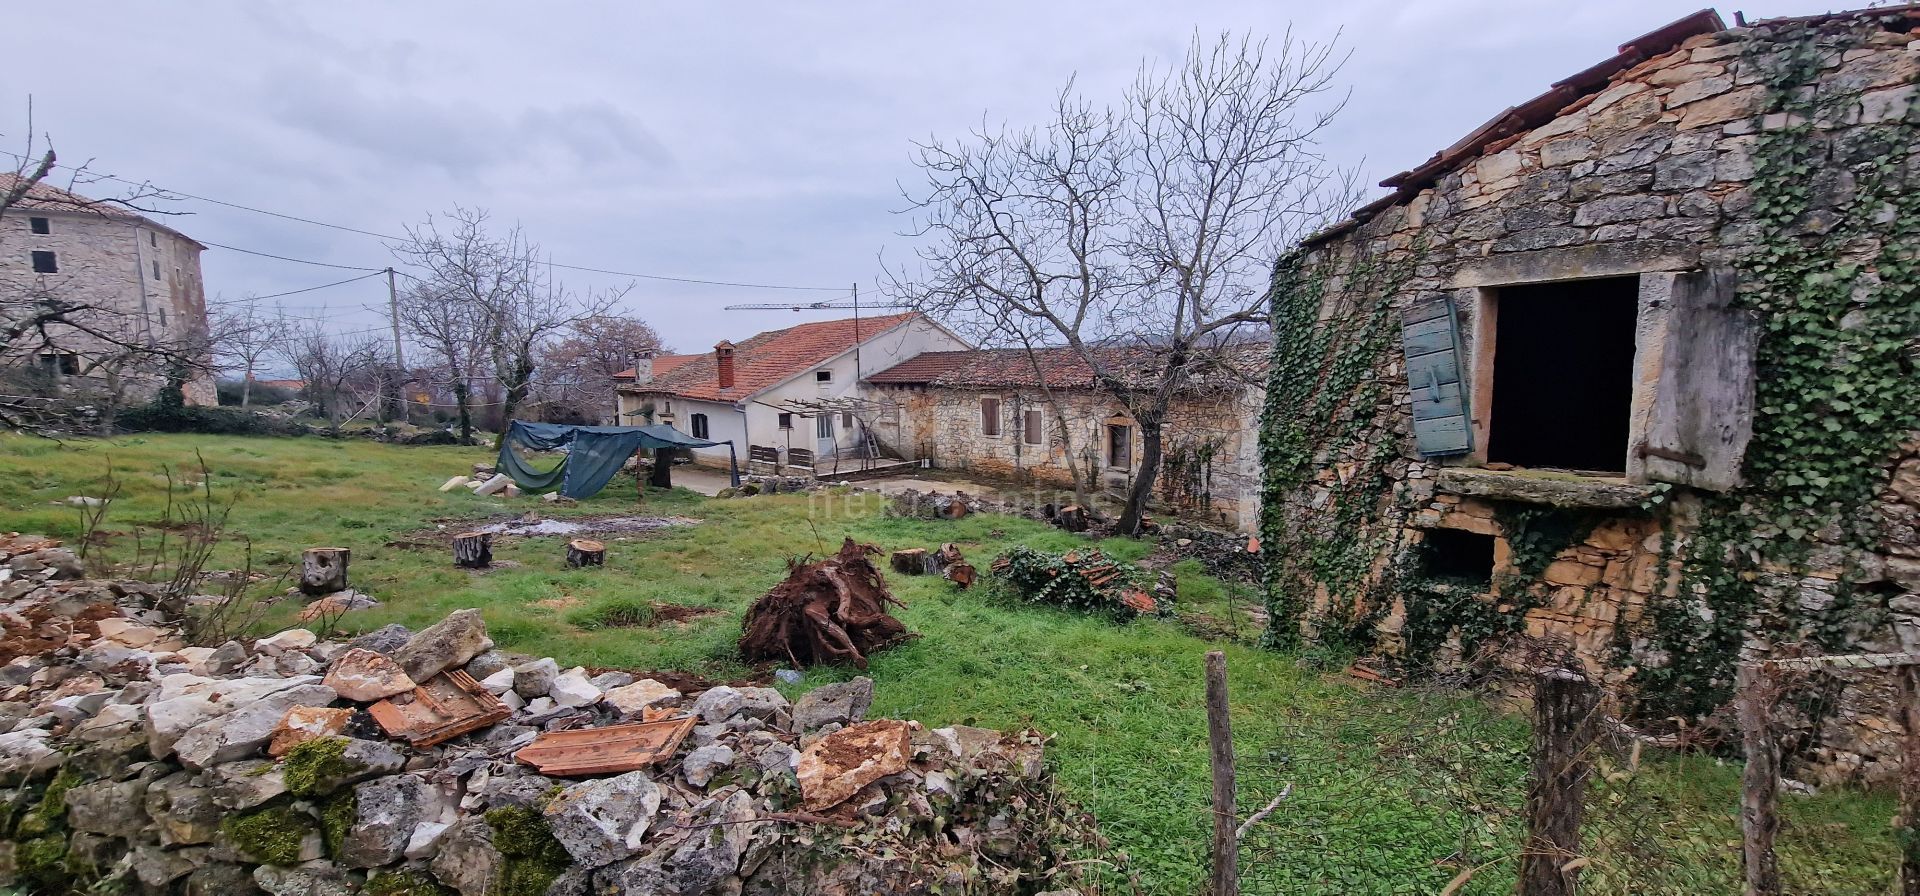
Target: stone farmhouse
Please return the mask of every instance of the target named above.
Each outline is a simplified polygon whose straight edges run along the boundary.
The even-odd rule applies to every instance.
[[[709,354],[640,360],[630,381],[617,384],[617,414],[621,426],[666,423],[697,438],[734,442],[741,464],[747,464],[749,447],[773,451],[772,464],[830,471],[839,460],[876,456],[879,448],[868,440],[867,423],[875,412],[863,379],[923,352],[968,348],[965,342],[922,314],[907,313],[874,317],[813,322],[758,334],[738,344],[723,340]],[[725,466],[730,459],[727,447],[695,450],[696,461]]]
[[[1774,654],[1920,651],[1920,431],[1915,431],[1916,231],[1920,229],[1919,11],[1912,6],[1727,26],[1711,9],[1669,24],[1499,115],[1418,167],[1384,181],[1392,191],[1279,264],[1274,295],[1277,348],[1316,362],[1272,372],[1264,524],[1278,635],[1326,638],[1356,630],[1360,648],[1419,667],[1467,661],[1479,643],[1531,647],[1508,664],[1577,661],[1647,719],[1701,718],[1726,702],[1736,663]],[[1793,743],[1829,779],[1889,777],[1897,752],[1887,675],[1860,673],[1812,681]],[[1323,396],[1306,380],[1355,357],[1360,374]]]
[[[29,370],[54,390],[79,396],[95,396],[119,403],[145,401],[163,384],[165,371],[155,369],[151,356],[129,355],[124,347],[188,346],[207,331],[206,304],[199,257],[205,247],[177,230],[122,207],[95,201],[41,182],[35,185],[0,221],[0,288],[14,295],[45,294],[89,306],[84,325],[111,340],[70,327],[53,327],[50,346],[35,344],[33,356],[0,359],[17,372]],[[184,390],[188,403],[210,405],[216,402],[212,378],[203,365]],[[0,175],[0,188],[12,186],[14,175]]]
[[[874,426],[881,441],[934,466],[1021,483],[1072,488],[1075,475],[1092,490],[1124,491],[1140,473],[1141,441],[1137,426],[1118,403],[1096,388],[1092,370],[1071,348],[1039,348],[928,352],[867,378],[881,409]],[[1250,530],[1256,517],[1258,482],[1255,422],[1261,402],[1260,391],[1239,380],[1224,380],[1198,386],[1176,400],[1165,435],[1159,495],[1163,503],[1183,513]],[[1264,364],[1265,345],[1248,350],[1245,367],[1253,373]],[[1110,369],[1128,369],[1130,349],[1114,348]]]

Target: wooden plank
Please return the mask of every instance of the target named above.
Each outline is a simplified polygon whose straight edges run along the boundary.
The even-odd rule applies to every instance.
[[[1432,394],[1432,390],[1420,389],[1413,392],[1412,408],[1413,418],[1417,421],[1429,420],[1448,417],[1465,417],[1464,400],[1457,389],[1444,389],[1437,400]]]
[[[1409,390],[1416,392],[1436,386],[1458,385],[1461,381],[1461,369],[1455,352],[1438,352],[1407,359]]]
[[[1408,324],[1437,319],[1449,319],[1453,316],[1450,299],[1442,298],[1419,303],[1409,309],[1402,320]]]
[[[1466,417],[1452,417],[1418,421],[1416,428],[1416,448],[1422,455],[1431,456],[1462,453],[1470,449],[1470,435]]]
[[[1238,896],[1238,854],[1236,788],[1226,664],[1222,651],[1209,651],[1205,656],[1205,690],[1212,775],[1213,838],[1210,896]]]
[[[1731,306],[1738,286],[1732,270],[1716,269],[1677,277],[1667,311],[1664,347],[1654,401],[1641,451],[1648,478],[1722,492],[1740,484],[1740,466],[1752,428],[1758,325],[1751,313]]]
[[[1403,330],[1403,343],[1406,354],[1410,357],[1441,351],[1453,351],[1456,347],[1450,318],[1438,318],[1432,320],[1416,323],[1408,323]]]

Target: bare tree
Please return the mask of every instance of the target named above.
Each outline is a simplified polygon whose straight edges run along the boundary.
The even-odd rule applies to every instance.
[[[502,393],[500,432],[504,433],[516,410],[526,401],[532,389],[543,350],[553,338],[586,320],[604,315],[630,288],[575,292],[551,275],[551,269],[529,254],[524,259],[530,270],[529,287],[524,293],[506,296],[488,309],[493,328],[489,341],[493,372]]]
[[[390,351],[381,339],[370,337],[343,337],[330,334],[322,324],[316,322],[288,328],[279,347],[280,357],[295,370],[304,382],[308,399],[314,403],[316,413],[327,420],[330,431],[337,434],[342,424],[368,408],[379,405],[384,394],[382,372],[392,368]]]
[[[543,402],[561,406],[570,415],[579,418],[598,418],[612,409],[616,374],[634,366],[636,358],[664,351],[658,331],[639,318],[604,314],[582,319],[569,326],[564,335],[547,345],[542,352],[538,394]]]
[[[1340,62],[1331,45],[1295,42],[1289,34],[1272,53],[1266,43],[1224,35],[1209,45],[1196,36],[1180,66],[1167,70],[1145,63],[1117,110],[1082,99],[1071,83],[1059,93],[1049,122],[1040,128],[975,132],[963,141],[920,145],[917,161],[927,179],[925,190],[907,193],[917,222],[908,235],[920,238],[913,269],[888,273],[889,294],[936,315],[1014,322],[1014,333],[1038,332],[1069,349],[1088,367],[1098,388],[1124,407],[1139,429],[1143,450],[1120,523],[1122,531],[1137,531],[1159,470],[1168,412],[1176,396],[1245,378],[1236,345],[1250,332],[1264,332],[1267,271],[1278,254],[1350,201],[1350,192],[1318,151],[1317,139],[1340,105],[1309,106],[1331,87]]]
[[[209,339],[215,359],[227,369],[240,371],[242,378],[240,405],[248,408],[255,375],[265,360],[279,350],[285,340],[288,323],[277,307],[271,313],[262,308],[258,299],[250,296],[229,304],[216,303],[209,321]]]

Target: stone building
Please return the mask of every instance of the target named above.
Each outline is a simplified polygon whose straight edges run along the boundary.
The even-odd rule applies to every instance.
[[[0,359],[0,363],[59,393],[123,404],[148,400],[164,381],[165,369],[151,351],[195,345],[207,331],[206,303],[199,258],[204,246],[176,230],[118,205],[96,201],[41,182],[0,217],[0,289],[14,297],[45,295],[88,307],[77,319],[85,328],[54,326],[45,345],[34,338],[30,355]],[[184,390],[189,404],[216,404],[213,380],[202,363]],[[14,175],[0,175],[0,189],[15,184]]]
[[[1265,534],[1278,637],[1337,638],[1419,670],[1497,653],[1508,666],[1572,661],[1614,686],[1635,724],[1710,717],[1729,695],[1734,665],[1766,654],[1920,651],[1920,443],[1915,386],[1920,208],[1915,92],[1920,73],[1920,12],[1903,7],[1728,26],[1709,9],[1626,43],[1618,53],[1507,110],[1418,167],[1384,181],[1394,192],[1318,236],[1276,268],[1277,365],[1269,385]],[[1789,741],[1822,780],[1887,778],[1896,751],[1886,674],[1865,673],[1805,680]]]
[[[1091,489],[1124,492],[1141,472],[1142,445],[1138,427],[1121,405],[1096,387],[1092,370],[1071,348],[1038,348],[1032,355],[1020,348],[925,353],[867,378],[880,407],[873,426],[880,440],[907,456],[928,460],[932,466],[1020,483],[1072,488],[1075,474]],[[1258,482],[1255,422],[1261,393],[1239,380],[1224,380],[1192,389],[1175,400],[1163,438],[1163,463],[1156,489],[1160,503],[1183,513],[1250,531],[1256,517]],[[1256,377],[1266,349],[1246,351],[1245,366]],[[1112,369],[1127,369],[1126,349],[1113,349]]]

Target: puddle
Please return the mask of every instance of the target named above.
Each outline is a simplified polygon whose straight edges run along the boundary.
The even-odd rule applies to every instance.
[[[486,525],[470,530],[498,535],[513,536],[564,536],[640,532],[697,524],[700,520],[684,517],[629,516],[625,517],[525,520],[518,519]]]

